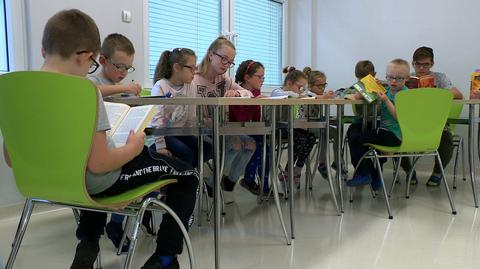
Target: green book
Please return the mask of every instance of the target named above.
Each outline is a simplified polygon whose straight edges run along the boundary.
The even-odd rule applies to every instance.
[[[367,90],[363,82],[359,81],[351,86],[360,93],[366,102],[370,104],[370,103],[374,102],[377,98],[377,96],[375,92],[367,92]]]

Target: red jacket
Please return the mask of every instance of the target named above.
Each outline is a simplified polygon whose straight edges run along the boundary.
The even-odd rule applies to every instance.
[[[234,122],[241,122],[260,121],[261,117],[261,106],[257,105],[238,105],[236,106],[229,106],[229,121]],[[253,96],[255,97],[260,95],[260,89],[256,89],[252,91]]]

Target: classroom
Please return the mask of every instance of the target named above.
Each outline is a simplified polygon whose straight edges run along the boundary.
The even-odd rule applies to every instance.
[[[480,70],[478,21],[479,0],[448,1],[303,0],[0,0],[0,142],[4,149],[0,161],[0,268],[161,268],[237,269],[252,268],[278,269],[357,268],[480,268],[480,236],[477,188],[480,141]],[[142,115],[128,123],[129,115]]]

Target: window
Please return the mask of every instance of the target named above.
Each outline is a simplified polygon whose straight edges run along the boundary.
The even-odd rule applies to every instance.
[[[6,9],[5,0],[0,0],[0,72],[7,72],[9,71],[8,50],[7,42],[6,13]]]
[[[271,0],[239,0],[235,1],[234,14],[235,18],[234,23],[235,27],[234,31],[237,35],[237,51],[236,62],[240,63],[245,60],[252,59],[261,62],[265,67],[265,85],[282,85],[282,79],[281,73],[282,67],[282,42],[283,10],[282,3]]]
[[[180,2],[175,0],[149,0],[149,77],[152,78],[156,65],[161,54],[165,50],[171,50],[178,47],[183,47],[193,49],[197,56],[198,62],[202,59],[211,42],[220,35],[221,23],[221,11],[220,0],[185,0]]]

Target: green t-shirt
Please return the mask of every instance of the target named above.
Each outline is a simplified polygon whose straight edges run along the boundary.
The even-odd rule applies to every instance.
[[[386,129],[395,134],[401,141],[402,137],[400,127],[398,122],[392,115],[384,102],[382,102],[380,108],[381,117],[380,124],[380,128],[382,128]],[[387,92],[386,94],[389,100],[394,104],[395,104],[395,94],[392,94],[390,87],[386,87]],[[408,89],[405,85],[401,90],[401,91],[408,90]]]

